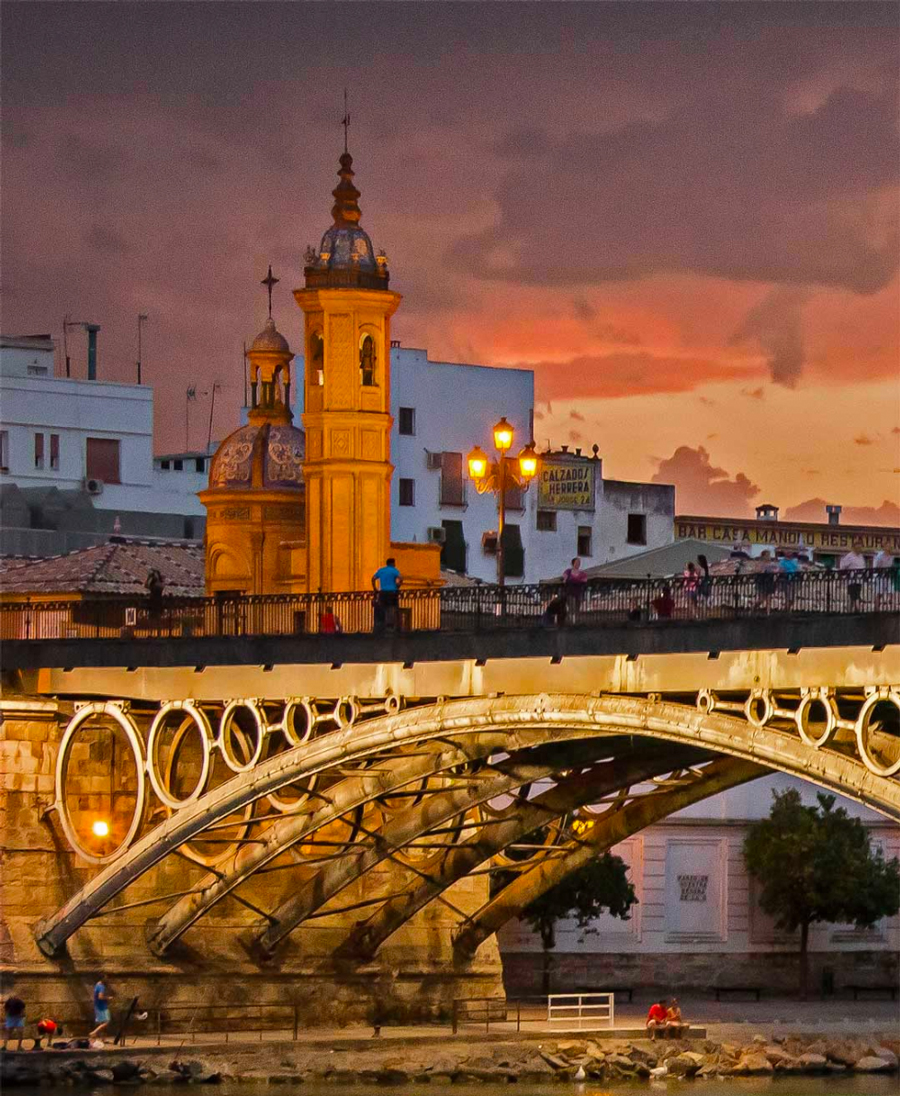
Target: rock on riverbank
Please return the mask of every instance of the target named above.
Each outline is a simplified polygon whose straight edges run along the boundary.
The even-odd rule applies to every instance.
[[[98,1053],[85,1058],[60,1061],[51,1054],[5,1056],[0,1069],[2,1086],[43,1085],[113,1086],[126,1084],[209,1083],[230,1079],[283,1084],[314,1082],[402,1084],[406,1082],[514,1082],[531,1083],[587,1079],[605,1081],[675,1077],[686,1079],[716,1076],[763,1076],[779,1074],[884,1073],[897,1072],[900,1039],[894,1037],[830,1039],[790,1036],[772,1039],[757,1034],[747,1044],[693,1040],[615,1042],[578,1038],[542,1042],[534,1038],[469,1045],[464,1039],[430,1040],[399,1046],[386,1043],[330,1051],[297,1043],[223,1047],[204,1051],[204,1058],[172,1063],[165,1054],[140,1057],[140,1051]]]

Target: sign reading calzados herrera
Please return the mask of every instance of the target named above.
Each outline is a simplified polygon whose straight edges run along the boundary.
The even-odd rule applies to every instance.
[[[593,510],[595,505],[594,496],[594,474],[595,462],[580,461],[552,462],[545,459],[542,463],[539,475],[538,492],[538,505],[539,509]]]

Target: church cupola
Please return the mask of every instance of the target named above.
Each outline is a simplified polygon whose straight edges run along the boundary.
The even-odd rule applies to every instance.
[[[305,433],[293,425],[290,407],[292,350],[272,318],[272,288],[277,282],[270,268],[263,282],[269,293],[269,314],[265,325],[247,353],[251,399],[247,424],[238,428],[222,441],[211,461],[208,488],[199,495],[207,510],[206,545],[206,578],[208,593],[266,594],[296,592],[305,589],[305,558],[290,548],[304,541],[304,475]],[[304,563],[297,569],[298,557]]]

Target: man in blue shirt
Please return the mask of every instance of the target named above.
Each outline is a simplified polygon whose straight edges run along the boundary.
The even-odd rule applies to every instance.
[[[402,579],[393,557],[389,557],[384,565],[375,572],[371,580],[373,590],[376,594],[375,609],[375,630],[381,630],[389,620],[392,627],[396,627],[399,601],[399,591],[402,583]]]
[[[89,1039],[96,1039],[106,1028],[110,1022],[109,1001],[109,995],[105,983],[104,976],[101,974],[93,989],[94,1014],[96,1027],[90,1034]]]

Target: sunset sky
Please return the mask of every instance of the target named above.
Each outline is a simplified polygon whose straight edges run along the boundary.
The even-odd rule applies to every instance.
[[[821,500],[843,503],[846,516],[900,524],[900,436],[898,234],[898,5],[894,3],[347,3],[5,3],[2,7],[2,331],[61,335],[63,314],[99,323],[102,378],[133,380],[138,312],[149,313],[144,342],[145,379],[156,387],[158,451],[184,447],[185,387],[197,385],[189,442],[205,445],[210,389],[219,382],[214,437],[235,427],[242,398],[241,345],[263,326],[266,296],[258,283],[270,261],[277,276],[275,318],[294,346],[300,346],[301,315],[289,293],[302,282],[303,250],[329,227],[345,85],[351,98],[351,145],[365,228],[390,257],[393,287],[404,295],[393,335],[437,359],[535,368],[537,443],[599,444],[607,476],[676,482],[678,511],[739,516],[772,501],[788,516],[821,517]],[[85,375],[84,336],[71,337],[76,374]]]

